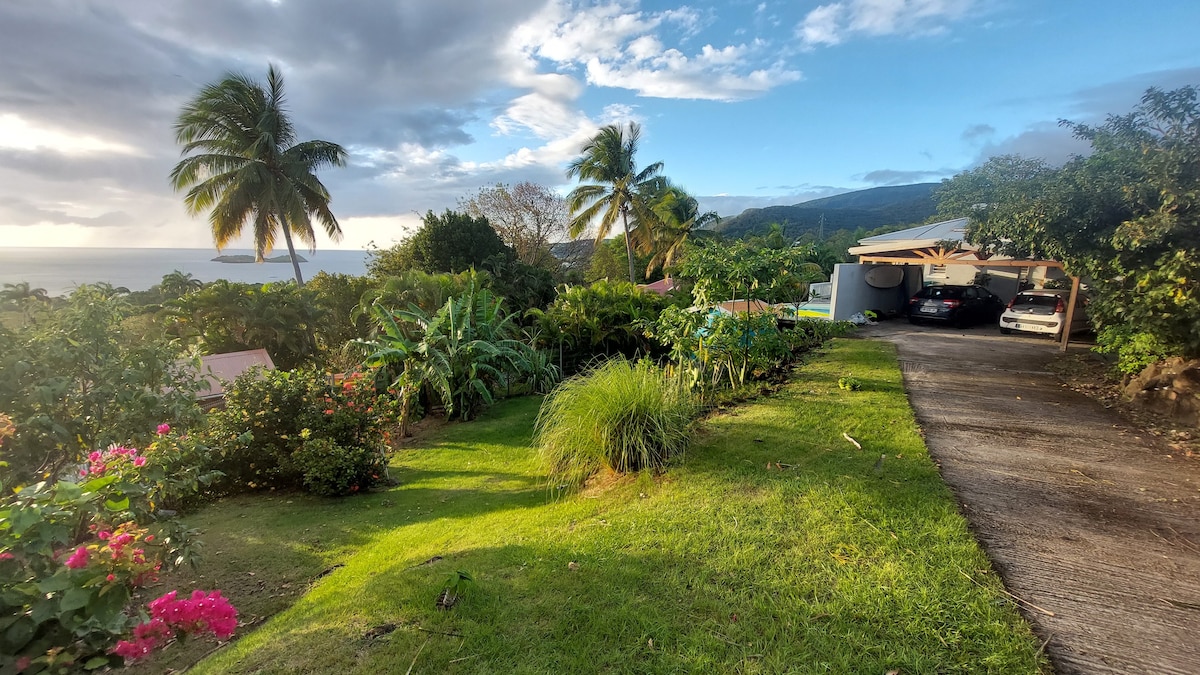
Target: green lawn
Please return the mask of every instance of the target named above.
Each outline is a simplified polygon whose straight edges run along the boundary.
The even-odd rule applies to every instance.
[[[579,494],[557,495],[539,474],[528,440],[539,401],[523,398],[498,404],[479,421],[449,426],[395,457],[393,471],[401,484],[388,491],[340,501],[288,496],[231,498],[191,518],[203,530],[210,557],[198,585],[226,588],[247,619],[278,613],[196,667],[195,673],[412,673],[887,673],[1035,673],[1046,669],[1031,631],[1000,592],[1002,588],[927,455],[903,391],[893,348],[885,343],[837,339],[777,394],[703,421],[687,458],[661,476],[630,479]],[[473,594],[451,612],[434,608],[442,583],[454,570],[467,570],[478,580]],[[151,671],[186,661],[190,652],[173,649],[157,658]],[[837,378],[851,374],[863,384],[860,391],[839,391]],[[859,451],[841,436],[844,431],[863,444]],[[335,562],[345,565],[313,580]]]

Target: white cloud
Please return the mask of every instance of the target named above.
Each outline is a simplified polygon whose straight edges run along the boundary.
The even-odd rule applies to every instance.
[[[140,155],[137,149],[122,143],[105,140],[92,135],[75,134],[32,123],[20,116],[12,113],[0,114],[0,148],[23,151],[48,150],[70,156],[98,153],[113,153],[127,155]]]
[[[668,26],[682,29],[681,42],[697,34],[704,24],[703,14],[687,6],[656,13],[639,11],[633,3],[619,0],[575,10],[564,0],[555,0],[537,15],[514,31],[511,46],[525,56],[511,80],[523,79],[522,72],[537,68],[540,62],[547,62],[561,74],[584,68],[589,85],[628,89],[649,97],[732,101],[758,96],[775,87],[799,80],[802,74],[777,62],[766,44],[758,41],[747,44],[716,46],[706,43],[699,52],[689,53],[667,43]],[[500,122],[500,128],[511,129],[515,116],[506,112],[507,119]]]
[[[823,45],[836,45],[857,34],[866,36],[901,35],[926,35],[944,32],[948,23],[962,19],[977,5],[977,0],[845,0],[820,6],[810,11],[796,29],[796,34],[807,48]]]

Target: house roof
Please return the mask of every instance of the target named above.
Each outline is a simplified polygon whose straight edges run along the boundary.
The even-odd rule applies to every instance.
[[[940,241],[962,241],[965,237],[968,218],[959,218],[920,226],[881,235],[859,239],[859,246],[851,247],[848,252],[852,255],[863,255],[933,246]],[[959,250],[970,250],[974,248],[964,243],[959,246]]]
[[[716,304],[716,308],[720,311],[730,314],[734,314],[746,312],[753,313],[770,313],[774,311],[771,304],[765,302],[760,300],[731,300]]]
[[[225,392],[224,384],[232,381],[252,367],[259,366],[271,371],[275,368],[272,359],[264,349],[251,350],[205,356],[201,358],[199,374],[205,385],[195,395],[200,401],[221,398]]]
[[[648,284],[639,284],[636,288],[655,293],[659,295],[665,295],[669,292],[678,288],[678,283],[670,277]]]

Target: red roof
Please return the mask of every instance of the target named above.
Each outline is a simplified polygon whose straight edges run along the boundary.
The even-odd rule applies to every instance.
[[[678,288],[678,283],[673,279],[668,277],[661,280],[648,284],[639,284],[637,288],[665,296],[668,293]]]
[[[264,348],[244,351],[205,356],[201,358],[200,376],[206,383],[196,394],[198,399],[203,400],[219,398],[224,395],[224,384],[233,380],[254,366],[261,366],[265,369],[272,371],[275,367],[272,360]]]

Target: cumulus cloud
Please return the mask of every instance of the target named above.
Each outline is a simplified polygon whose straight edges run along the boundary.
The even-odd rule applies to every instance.
[[[819,6],[810,11],[796,27],[795,33],[805,47],[830,46],[839,44],[854,36],[925,35],[943,32],[950,23],[962,19],[980,4],[975,0],[845,0]]]
[[[546,9],[514,31],[514,43],[527,57],[526,68],[540,61],[550,62],[559,72],[584,72],[587,82],[596,86],[628,89],[646,97],[734,101],[761,95],[770,89],[799,80],[802,73],[777,60],[764,41],[716,46],[707,43],[696,50],[683,50],[682,43],[698,33],[705,20],[699,12],[687,7],[655,13],[637,10],[632,3],[616,1],[580,8],[558,1],[549,3]],[[679,44],[669,46],[665,41],[671,35]]]

